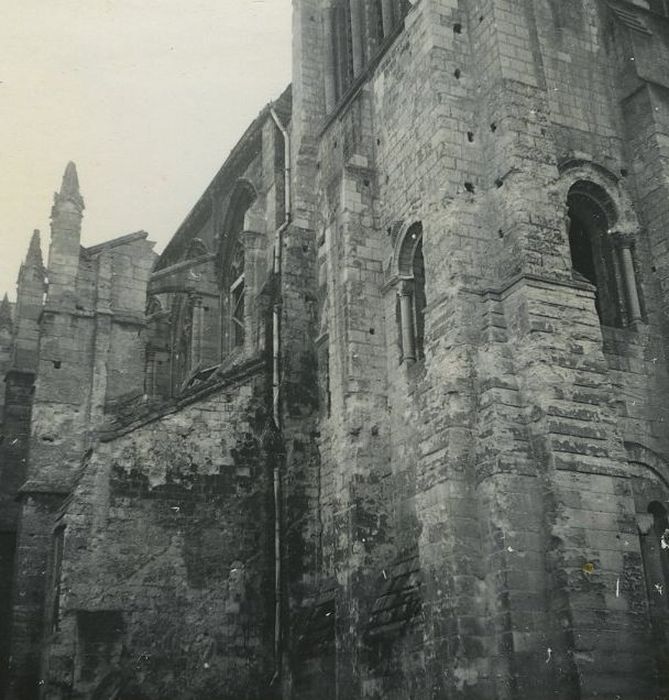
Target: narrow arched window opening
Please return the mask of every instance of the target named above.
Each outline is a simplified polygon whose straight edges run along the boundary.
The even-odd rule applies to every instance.
[[[595,305],[601,324],[611,326],[623,326],[622,285],[618,260],[615,255],[614,244],[611,232],[616,222],[616,214],[613,204],[603,188],[591,182],[579,181],[571,187],[568,197],[568,218],[569,240],[572,268],[576,274],[595,287]]]
[[[401,352],[401,361],[414,361],[423,359],[424,353],[425,320],[424,316],[426,304],[424,259],[422,241],[422,226],[419,222],[408,229],[402,241],[399,252],[398,261],[399,282],[398,297],[399,332]]]

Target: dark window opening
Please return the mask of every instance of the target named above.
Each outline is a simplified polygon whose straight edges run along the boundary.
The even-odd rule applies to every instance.
[[[577,216],[572,216],[569,237],[570,249],[573,269],[582,275],[590,282],[594,285],[598,284],[591,241],[587,231]]]
[[[616,217],[614,205],[604,190],[593,182],[579,181],[571,187],[568,197],[568,219],[569,241],[572,267],[576,277],[580,276],[595,287],[595,304],[597,313],[601,323],[608,326],[622,326],[622,300],[619,292],[621,285],[620,273],[611,236],[611,226],[615,225]]]

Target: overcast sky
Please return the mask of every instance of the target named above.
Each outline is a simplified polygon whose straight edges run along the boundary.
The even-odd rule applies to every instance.
[[[290,38],[291,0],[50,0],[3,1],[0,29],[0,295],[6,290],[14,300],[16,277],[33,229],[40,228],[46,263],[51,202],[68,160],[75,160],[85,204],[82,245],[89,245],[143,228],[160,252],[248,125],[266,103],[278,97],[290,80]]]

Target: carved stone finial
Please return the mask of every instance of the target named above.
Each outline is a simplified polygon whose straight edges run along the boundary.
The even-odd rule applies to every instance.
[[[32,235],[25,261],[26,266],[34,267],[39,269],[43,269],[43,259],[41,250],[40,235],[40,230],[35,229]]]
[[[56,205],[63,202],[72,202],[81,212],[84,208],[84,201],[80,193],[78,177],[75,163],[70,161],[67,165],[63,176],[60,191],[54,197],[54,201]]]
[[[5,293],[3,298],[0,304],[0,330],[5,329],[12,331],[13,327],[13,322],[12,318],[11,307],[7,294]]]

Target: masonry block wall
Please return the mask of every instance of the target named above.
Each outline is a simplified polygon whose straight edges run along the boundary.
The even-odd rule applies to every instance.
[[[226,682],[231,699],[246,691],[265,698],[275,672],[272,632],[274,516],[268,447],[274,433],[267,363],[272,341],[268,328],[268,300],[276,295],[272,285],[272,233],[285,215],[284,154],[279,131],[267,108],[251,127],[186,220],[157,264],[144,231],[88,248],[76,247],[77,263],[72,263],[83,207],[74,165],[69,165],[54,203],[50,263],[56,271],[56,283],[49,288],[37,331],[39,368],[32,409],[29,466],[20,482],[21,506],[14,581],[9,697],[65,697],[70,693],[141,692],[160,698],[169,692],[210,694]],[[132,548],[119,543],[138,522],[155,523],[159,540],[165,523],[153,506],[153,500],[169,499],[168,513],[187,517],[184,548],[185,586],[207,591],[194,597],[176,589],[151,589],[160,569],[168,576],[166,560],[133,583],[131,590],[149,588],[137,609],[146,612],[160,598],[162,613],[135,625],[139,613],[121,596],[117,582],[104,592],[106,572],[96,585],[77,576],[80,570],[100,571],[96,561],[105,559],[115,573]],[[99,509],[91,499],[98,488],[119,498],[112,507],[128,509],[106,539],[93,534],[87,517]],[[205,658],[187,673],[183,664],[202,639],[199,618],[229,631],[206,641]],[[148,643],[169,620],[174,622],[172,638],[192,622],[193,642]],[[147,672],[126,661],[138,646],[140,658],[153,658],[154,671]],[[289,123],[290,92],[273,104],[278,119]],[[134,562],[143,561],[156,543],[138,538]],[[155,468],[158,453],[166,471],[160,485],[143,468]],[[135,435],[143,447],[130,448],[116,435]],[[217,597],[220,570],[232,594]],[[167,417],[175,414],[192,427],[184,433]],[[81,582],[80,595],[67,599],[69,581]],[[80,606],[76,597],[100,589],[101,593]],[[222,616],[216,620],[207,604],[216,598]],[[201,420],[204,424],[192,443],[186,437]],[[211,450],[197,457],[204,434]],[[197,403],[198,412],[191,414],[187,407]],[[111,419],[111,433],[101,426]]]
[[[27,482],[12,472],[22,499],[14,599],[12,697],[47,697],[140,694],[144,697],[439,698],[662,697],[669,692],[667,509],[669,483],[667,321],[669,272],[667,170],[669,8],[640,0],[419,0],[415,2],[295,0],[293,18],[294,86],[252,123],[175,235],[150,275],[149,245],[141,233],[86,250],[74,245],[83,206],[74,169],[69,166],[55,204],[47,300],[42,311],[38,258],[24,285],[41,325],[23,325],[24,358],[40,358],[32,417],[34,365],[9,376],[5,416],[17,416],[32,449],[12,458],[27,461]]]
[[[61,698],[123,688],[125,693],[140,692],[146,697],[263,697],[272,675],[272,560],[273,540],[270,466],[262,449],[267,407],[265,363],[257,363],[208,389],[205,396],[192,396],[173,409],[124,427],[116,421],[87,461],[66,510],[55,524],[51,587],[49,592],[47,697]]]
[[[302,62],[294,98],[309,116],[318,176],[311,228],[318,245],[319,318],[317,351],[321,388],[319,507],[322,545],[320,575],[303,601],[304,628],[291,630],[297,640],[313,637],[327,600],[336,619],[321,629],[320,673],[303,678],[295,660],[296,696],[405,697],[498,696],[539,698],[548,686],[560,698],[612,693],[627,697],[652,697],[662,686],[664,637],[655,613],[658,582],[645,554],[650,504],[666,499],[667,374],[663,284],[662,184],[666,178],[661,146],[663,81],[656,68],[666,45],[667,19],[625,3],[453,2],[421,0],[408,11],[401,32],[328,114],[323,99],[329,91],[304,66],[328,70],[329,6],[302,5],[300,17],[322,22],[322,43],[301,41]],[[576,271],[568,218],[577,214],[573,193],[585,183],[612,198],[606,235],[622,234],[632,251],[633,284],[625,286],[617,257],[610,274],[620,291],[617,311],[625,321],[607,325],[597,316],[602,292]],[[404,237],[419,221],[425,262],[424,357],[410,363],[403,358],[399,304],[403,272],[398,265]],[[642,309],[637,322],[632,320],[634,297]]]
[[[3,516],[15,531],[15,569],[6,577],[13,582],[11,596],[12,618],[5,631],[11,642],[9,697],[31,697],[37,695],[47,564],[55,513],[75,482],[82,456],[92,442],[95,424],[100,422],[107,397],[141,386],[144,368],[143,345],[139,340],[139,330],[143,327],[146,283],[155,257],[143,231],[88,249],[80,247],[80,229],[83,207],[75,166],[71,162],[66,169],[60,191],[54,196],[50,256],[46,270],[42,263],[38,231],[33,237],[26,261],[19,276],[16,329],[12,365],[6,380],[6,407],[3,430],[7,438],[3,456]]]

